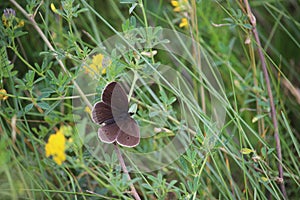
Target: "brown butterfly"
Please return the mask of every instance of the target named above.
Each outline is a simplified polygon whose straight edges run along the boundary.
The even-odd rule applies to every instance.
[[[95,103],[92,110],[92,118],[94,122],[102,126],[98,129],[98,136],[102,142],[107,143],[111,143],[116,142],[122,146],[129,147],[134,147],[138,145],[140,141],[140,132],[139,127],[135,120],[131,117],[131,113],[128,113],[129,107],[127,96],[124,90],[121,85],[117,82],[112,82],[107,85],[103,91],[102,96],[102,101]]]

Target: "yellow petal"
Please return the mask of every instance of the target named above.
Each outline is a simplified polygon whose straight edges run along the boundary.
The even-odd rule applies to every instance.
[[[54,155],[53,160],[59,165],[63,164],[62,163],[62,161],[59,157],[55,156]]]
[[[51,8],[51,10],[55,13],[57,13],[57,10],[54,4],[52,2],[50,6]]]
[[[0,89],[0,100],[4,100],[8,99],[7,93],[5,89]]]
[[[23,27],[24,25],[24,20],[20,20],[17,26],[19,27]]]
[[[179,2],[175,0],[172,0],[171,3],[172,6],[177,7],[179,6]]]
[[[86,113],[91,114],[91,110],[87,105],[84,110]]]
[[[182,17],[181,22],[179,25],[180,28],[184,27],[188,27],[188,22],[187,18],[183,18]]]
[[[181,8],[180,7],[176,7],[172,10],[175,12],[180,12],[181,10]]]
[[[105,75],[106,73],[106,68],[103,68],[101,72],[102,75]]]
[[[102,54],[98,54],[94,56],[93,57],[92,62],[93,64],[98,66],[102,66],[102,61],[104,56]]]
[[[45,149],[46,157],[53,156],[53,160],[59,165],[61,165],[63,161],[67,160],[66,159],[65,150],[65,144],[66,140],[63,131],[64,131],[68,128],[66,127],[65,129],[63,125],[55,134],[50,135],[48,142],[45,146]]]
[[[255,151],[248,148],[242,148],[241,151],[242,154],[246,154],[246,155],[251,153],[255,152]]]
[[[266,177],[261,177],[261,179],[263,182],[267,182],[269,179]]]

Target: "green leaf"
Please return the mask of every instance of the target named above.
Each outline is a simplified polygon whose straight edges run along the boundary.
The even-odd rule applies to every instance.
[[[47,72],[49,76],[50,76],[52,80],[57,81],[57,79],[54,73],[52,72],[54,71],[48,70]]]
[[[248,24],[242,24],[243,27],[250,30],[252,29],[252,25]]]
[[[33,107],[33,103],[29,103],[31,104],[26,105],[24,111],[25,109],[25,113],[30,111]]]
[[[2,47],[0,50],[0,80],[2,77],[6,78],[14,76],[17,72],[18,71],[12,71],[13,67],[14,67],[9,60],[7,56],[7,52],[5,47]]]
[[[262,155],[265,159],[267,155],[267,151],[266,147],[262,147],[261,152]]]
[[[58,106],[61,101],[57,101],[54,103],[46,110],[45,115],[48,115],[52,110]]]
[[[144,187],[144,188],[149,190],[150,192],[152,189],[151,185],[144,183],[142,183],[142,187]]]
[[[49,97],[51,94],[50,92],[42,92],[42,93],[37,99],[37,101],[40,101],[41,99]]]
[[[129,113],[136,113],[137,111],[137,107],[139,106],[135,103],[136,104],[132,104],[129,109]]]
[[[129,9],[129,14],[131,14],[138,4],[137,3],[133,3],[131,7]]]
[[[158,111],[152,111],[154,112],[150,112],[149,115],[150,118],[154,117],[160,114],[162,112]]]
[[[180,156],[179,160],[183,168],[183,171],[187,173],[188,172],[188,168],[187,164],[186,159],[185,159],[181,157]]]
[[[176,97],[172,97],[168,100],[168,104],[171,105],[172,104],[177,100]]]
[[[45,102],[41,102],[37,103],[38,106],[43,109],[46,110],[50,108],[49,104]]]
[[[275,150],[275,148],[269,148],[267,152],[268,155],[274,152]]]
[[[167,188],[168,188],[169,191],[178,181],[176,180],[172,180],[169,184]]]
[[[25,78],[26,84],[29,88],[30,87],[33,85],[35,76],[35,72],[31,70],[30,70],[25,74]]]
[[[265,114],[261,115],[255,115],[257,116],[253,117],[252,122],[253,123],[257,122],[259,119],[263,118],[268,114]]]
[[[18,32],[15,32],[15,37],[17,37],[15,38],[20,37],[27,34],[27,32],[20,31],[16,31]]]

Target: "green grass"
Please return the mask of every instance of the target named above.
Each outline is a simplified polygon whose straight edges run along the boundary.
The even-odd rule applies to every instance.
[[[261,50],[254,37],[245,6],[238,1],[188,1],[179,12],[174,12],[170,1],[157,0],[153,1],[88,1],[82,0],[50,1],[19,1],[20,9],[12,0],[0,3],[1,12],[8,7],[16,10],[16,17],[2,17],[0,30],[0,199],[134,199],[131,192],[134,187],[141,199],[297,199],[300,187],[299,150],[300,127],[298,123],[300,106],[299,77],[299,18],[300,5],[295,1],[249,1],[252,11],[256,18],[257,31],[262,45]],[[136,113],[132,116],[138,123],[143,137],[139,145],[133,149],[104,144],[97,137],[97,126],[93,123],[86,109],[101,99],[101,94],[105,85],[114,80],[120,81],[130,94],[130,111]],[[61,127],[70,127],[63,132],[66,138],[65,161],[60,165],[46,155],[45,147],[51,135],[57,133]],[[86,73],[87,68],[92,72],[93,55],[104,54],[104,61],[98,64],[106,67],[106,73]],[[274,119],[278,122],[278,128],[282,157],[279,156],[278,143],[275,138]],[[270,81],[266,81],[259,49],[263,53]],[[272,113],[268,86],[271,87],[276,113]],[[183,17],[189,18],[189,27],[178,28]],[[120,163],[123,159],[130,176],[130,180]],[[283,185],[280,181],[279,165],[283,168]],[[122,158],[118,157],[118,149],[122,150]],[[51,10],[51,2],[58,11]],[[35,15],[33,21],[26,17]],[[286,189],[286,198],[282,192]],[[163,38],[161,33],[167,33]]]

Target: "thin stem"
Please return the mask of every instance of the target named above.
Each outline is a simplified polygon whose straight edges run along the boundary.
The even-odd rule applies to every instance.
[[[43,77],[46,76],[42,73],[41,73],[38,71],[25,60],[20,54],[17,50],[15,46],[9,46],[9,49],[10,47],[13,51],[22,62],[32,70],[38,74],[38,75]]]
[[[257,29],[256,28],[256,21],[255,17],[252,12],[248,0],[244,0],[244,3],[246,6],[247,11],[249,19],[253,27],[252,31],[254,35],[256,42],[258,46],[258,51],[260,59],[262,64],[262,68],[264,76],[266,83],[268,95],[270,100],[271,114],[273,124],[274,128],[274,136],[276,143],[276,149],[279,161],[278,162],[278,167],[280,182],[280,188],[282,193],[285,198],[287,197],[286,191],[284,183],[283,171],[282,162],[282,158],[281,147],[278,128],[278,124],[275,106],[272,93],[269,75],[267,70],[266,61],[263,53],[262,48]]]
[[[119,148],[117,144],[114,144],[114,147],[116,152],[121,166],[124,173],[126,174],[128,181],[131,181],[131,178],[129,174],[123,158]],[[136,200],[140,200],[140,197],[135,188],[133,184],[131,183],[130,182],[131,193],[134,197]]]
[[[210,153],[207,153],[199,171],[196,175],[197,179],[198,177],[197,181],[197,185],[199,185],[200,178],[204,168],[206,165],[207,162],[208,164],[208,159],[210,155]],[[195,200],[197,197],[197,192],[199,190],[196,190],[195,192],[194,190],[193,197],[192,199]]]
[[[199,38],[200,38],[198,27],[197,14],[197,7],[196,2],[197,1],[193,0],[190,2],[192,3],[191,16],[191,22],[194,33],[192,31],[191,36],[199,45],[194,45],[194,43],[193,44],[194,46],[193,47],[194,53],[193,51],[195,58],[197,67],[199,67],[200,75],[199,79],[201,83],[203,82],[203,78],[201,74],[204,72],[202,72],[201,53]],[[201,103],[201,107],[203,111],[203,113],[206,113],[206,109],[205,94],[204,87],[202,83],[200,86]],[[194,35],[195,33],[195,37]]]
[[[143,3],[143,0],[139,0],[139,5],[141,8],[143,15],[145,26],[147,29],[148,27],[148,25],[147,18]]]

